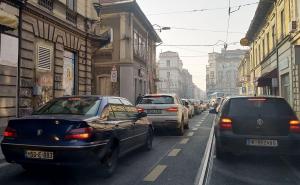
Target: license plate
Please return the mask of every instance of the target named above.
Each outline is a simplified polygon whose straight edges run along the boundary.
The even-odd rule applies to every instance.
[[[25,158],[32,159],[36,159],[49,160],[53,160],[54,157],[53,152],[41,151],[26,150],[25,153]]]
[[[277,140],[268,140],[252,139],[247,139],[246,144],[250,146],[254,146],[269,147],[277,147],[278,145],[278,144]]]
[[[161,110],[153,109],[151,109],[146,111],[148,112],[146,113],[151,114],[161,114]]]

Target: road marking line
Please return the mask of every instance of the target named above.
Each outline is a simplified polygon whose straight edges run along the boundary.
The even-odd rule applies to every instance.
[[[190,140],[187,138],[183,139],[182,139],[180,143],[181,144],[185,144]]]
[[[201,125],[199,124],[195,125],[198,127]]]
[[[177,156],[178,154],[181,150],[182,149],[173,149],[168,155],[168,156],[173,157]]]
[[[166,165],[157,165],[144,179],[144,181],[153,182],[157,179],[160,175],[167,167]]]
[[[196,131],[198,130],[198,128],[194,128],[191,130]]]
[[[186,135],[189,136],[193,136],[194,134],[194,132],[190,132]]]

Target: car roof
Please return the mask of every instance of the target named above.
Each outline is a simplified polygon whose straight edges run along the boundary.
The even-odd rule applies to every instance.
[[[143,96],[178,96],[174,93],[158,93],[156,94],[146,94]]]
[[[88,98],[90,97],[102,99],[103,98],[117,98],[126,99],[126,98],[114,96],[108,96],[94,95],[74,95],[70,96],[66,96],[58,97],[59,98]]]
[[[261,96],[230,96],[225,98],[228,99],[239,99],[254,98],[259,98],[274,99],[285,99],[283,97],[275,96],[268,96],[265,95]]]

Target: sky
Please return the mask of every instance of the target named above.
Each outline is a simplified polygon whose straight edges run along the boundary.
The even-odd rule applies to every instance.
[[[165,27],[171,27],[171,30],[162,31],[159,35],[163,41],[163,45],[208,45],[217,43],[220,39],[220,44],[222,45],[222,41],[226,41],[227,33],[229,0],[136,0],[152,24],[156,24]],[[161,46],[157,48],[157,53],[168,51],[173,51],[178,52],[183,63],[183,67],[189,70],[189,71],[193,76],[193,82],[204,91],[206,88],[206,66],[208,62],[208,53],[215,51],[216,52],[220,52],[223,46],[219,46],[210,47],[196,46],[198,47],[184,46]],[[238,6],[242,5],[255,3],[260,0],[231,0],[232,11],[237,10],[237,11],[231,14],[229,28],[228,43],[233,43],[238,42],[244,37],[254,16],[257,4],[241,7],[238,11]],[[238,44],[228,45],[228,49],[248,49],[247,47],[243,47]],[[204,9],[208,9],[210,10],[189,12],[193,10],[202,10]]]

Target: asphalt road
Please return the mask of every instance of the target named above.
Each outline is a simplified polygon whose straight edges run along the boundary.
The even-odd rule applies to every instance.
[[[270,156],[252,155],[246,155],[242,156],[231,156],[225,160],[219,160],[214,157],[210,173],[209,185],[300,185],[300,157],[294,157],[292,158],[290,157]]]
[[[99,173],[99,169],[95,168],[87,168],[83,167],[74,169],[44,169],[39,172],[27,172],[17,165],[5,164],[0,164],[0,184],[11,185],[25,184],[48,185],[70,185],[119,185],[194,185],[206,146],[213,117],[206,112],[190,120],[190,129],[186,131],[185,136],[172,136],[166,131],[161,131],[154,137],[153,150],[147,151],[138,150],[129,154],[120,160],[117,170],[113,177],[105,179]]]

